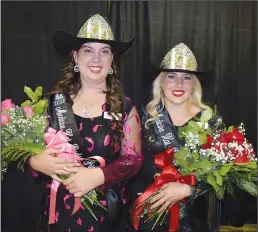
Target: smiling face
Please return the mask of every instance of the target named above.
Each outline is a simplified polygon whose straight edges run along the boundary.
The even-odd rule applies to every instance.
[[[107,76],[112,64],[113,56],[111,49],[111,47],[107,44],[101,43],[97,43],[93,42],[95,43],[84,43],[78,51],[74,51],[73,53],[73,57],[76,64],[78,64],[79,69],[82,80],[84,80],[92,82],[100,82],[106,79]]]
[[[166,100],[173,104],[178,105],[187,103],[187,102],[192,94],[193,89],[194,87],[194,83],[193,74],[184,73],[178,72],[169,72],[167,73],[163,73],[162,89],[165,96]]]

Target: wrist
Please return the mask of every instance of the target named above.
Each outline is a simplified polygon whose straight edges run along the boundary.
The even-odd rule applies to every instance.
[[[103,185],[105,181],[105,177],[103,171],[102,172],[101,168],[95,168],[94,171],[95,173],[94,174],[96,178],[97,186]]]
[[[186,197],[187,197],[191,196],[192,192],[191,186],[187,184],[184,184],[184,192]]]
[[[34,158],[36,158],[32,156],[28,158],[28,162],[29,166],[33,169]]]

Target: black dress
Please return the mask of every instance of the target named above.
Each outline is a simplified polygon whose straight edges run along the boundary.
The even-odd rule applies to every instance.
[[[86,232],[106,232],[115,230],[118,231],[127,231],[129,226],[129,218],[128,193],[126,183],[126,181],[121,182],[125,174],[113,169],[120,168],[117,166],[126,165],[127,160],[116,162],[120,154],[120,148],[115,147],[111,142],[114,135],[109,123],[110,119],[106,117],[104,113],[108,110],[108,104],[102,105],[103,111],[102,115],[94,118],[85,118],[75,115],[76,124],[79,129],[81,137],[83,138],[83,148],[79,148],[83,152],[81,157],[86,158],[97,156],[104,158],[107,167],[102,168],[105,177],[105,181],[110,180],[112,187],[120,199],[120,207],[119,220],[116,221],[116,225],[112,224],[109,219],[106,211],[97,206],[92,206],[94,213],[98,220],[97,222],[88,211],[82,205],[77,212],[72,215],[74,204],[74,197],[62,184],[57,191],[56,211],[55,224],[48,225],[50,194],[50,188],[48,184],[46,186],[45,203],[46,203],[41,217],[40,230],[38,231],[47,232]],[[125,97],[124,102],[123,119],[126,120],[133,106],[133,102],[129,99]],[[105,206],[107,205],[106,198],[107,190],[104,185],[103,189],[104,191],[104,195],[100,195],[99,200]],[[137,159],[135,159],[134,167],[127,167],[132,172],[129,175],[133,175],[134,171],[132,171],[137,169],[141,163],[137,162]],[[135,156],[135,154],[131,154],[131,156]],[[127,172],[126,172],[128,178],[129,177]]]
[[[110,127],[110,118],[105,117],[105,113],[109,108],[109,104],[104,104],[102,115],[98,117],[90,118],[83,118],[77,115],[74,115],[75,122],[83,139],[83,144],[80,150],[83,150],[82,157],[100,156],[105,159],[106,166],[101,168],[105,177],[105,182],[103,186],[99,186],[104,193],[99,199],[104,206],[113,198],[117,197],[119,204],[115,220],[108,215],[106,211],[99,207],[93,207],[93,211],[98,220],[97,222],[88,211],[81,205],[79,210],[71,216],[74,205],[74,196],[62,185],[58,188],[56,202],[55,224],[48,224],[49,216],[49,200],[51,179],[41,173],[36,177],[32,177],[31,170],[28,166],[25,174],[17,171],[15,165],[9,167],[5,184],[4,197],[5,203],[2,207],[4,210],[5,232],[21,232],[25,231],[30,232],[42,231],[47,232],[106,232],[113,231],[120,232],[129,230],[129,208],[127,184],[126,180],[136,174],[139,170],[141,166],[143,156],[132,148],[129,140],[123,144],[131,149],[123,150],[119,147],[114,146],[111,141],[114,135],[113,131]],[[129,116],[134,104],[129,98],[125,98],[123,108],[121,112],[124,123],[130,120]],[[16,190],[14,186],[16,177],[18,182]],[[134,128],[127,128],[131,130]],[[111,207],[113,206],[111,201]]]
[[[132,204],[139,195],[141,193],[154,182],[154,175],[161,171],[156,168],[154,163],[154,159],[155,155],[166,150],[157,132],[157,128],[155,124],[153,124],[146,130],[145,123],[148,118],[147,114],[143,107],[142,107],[140,111],[140,115],[142,127],[143,145],[143,149],[144,161],[142,167],[140,171],[135,177],[130,180],[130,191],[132,198]],[[206,224],[207,219],[205,214],[206,214],[205,207],[206,209],[204,195],[209,191],[209,187],[204,184],[199,182],[195,187],[193,192],[189,199],[188,204],[180,203],[180,211],[179,232],[190,232],[194,231],[199,232],[203,231],[207,232],[210,231]],[[165,125],[166,126],[175,128],[174,135],[176,139],[175,143],[175,147],[179,148],[184,145],[184,141],[178,138],[176,135],[179,127],[175,126],[171,120],[165,108],[161,111],[166,114],[168,119]],[[153,231],[158,232],[169,232],[169,214],[162,225],[157,224]],[[145,218],[142,218],[137,231],[150,231],[154,223],[149,222],[148,224],[144,223]],[[194,120],[200,116],[201,112],[191,119]],[[136,231],[133,227],[131,231]]]

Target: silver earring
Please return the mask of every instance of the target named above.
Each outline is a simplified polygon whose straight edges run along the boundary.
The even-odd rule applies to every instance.
[[[74,72],[79,72],[79,68],[77,63],[74,67]]]
[[[114,69],[110,68],[109,73],[110,75],[113,74],[113,70]]]

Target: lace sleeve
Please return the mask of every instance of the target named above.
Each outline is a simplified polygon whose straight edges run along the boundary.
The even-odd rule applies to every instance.
[[[143,156],[141,151],[142,143],[141,129],[139,116],[137,110],[135,106],[133,106],[129,115],[129,116],[125,122],[123,128],[124,133],[124,137],[121,144],[121,152],[120,156],[109,165],[101,168],[104,174],[105,180],[104,185],[100,187],[105,189],[110,187],[120,182],[130,178],[137,174],[140,169],[142,165],[143,160]]]

